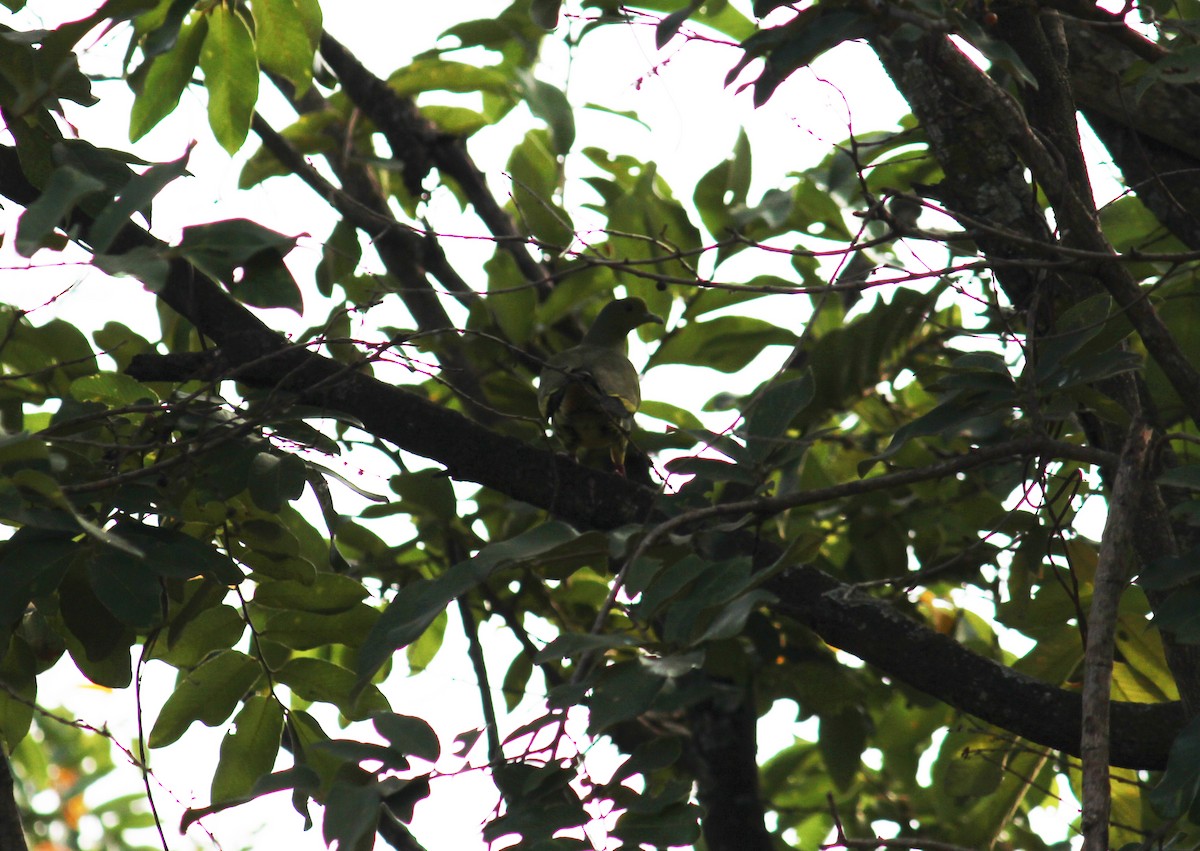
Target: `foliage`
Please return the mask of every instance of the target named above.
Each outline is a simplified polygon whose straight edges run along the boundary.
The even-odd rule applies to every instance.
[[[114,768],[108,745],[37,709],[39,689],[66,658],[95,686],[136,691],[150,661],[178,672],[162,705],[139,705],[150,752],[192,736],[197,724],[224,730],[208,802],[186,810],[181,829],[286,790],[300,831],[320,804],[322,838],[337,848],[419,847],[421,800],[443,792],[450,753],[488,771],[497,803],[482,839],[532,849],[607,847],[809,848],[882,834],[964,847],[1051,848],[1034,815],[1072,790],[1113,847],[1154,837],[1182,849],[1200,832],[1195,712],[1197,466],[1189,463],[1200,407],[1195,301],[1196,240],[1170,203],[1120,155],[1118,131],[1176,138],[1134,119],[1104,137],[1132,192],[1095,211],[1074,126],[1077,105],[1101,133],[1103,92],[1053,41],[1092,38],[1078,20],[997,4],[817,2],[796,13],[788,4],[518,0],[491,18],[461,21],[434,47],[378,78],[326,32],[318,0],[109,0],[81,21],[0,31],[0,112],[10,137],[0,149],[0,193],[23,211],[5,246],[24,264],[78,256],[98,274],[139,280],[161,326],[129,328],[118,304],[87,328],[11,305],[0,310],[0,601],[0,733],[18,768],[30,837],[67,847],[116,848],[125,832],[157,823],[141,794],[90,806],[100,837],[78,834],[82,786]],[[677,186],[613,138],[586,138],[570,90],[538,58],[555,49],[589,52],[611,28],[650,25],[659,47],[714,39],[728,45],[730,76],[767,110],[788,97],[788,78],[853,40],[869,43],[913,109],[896,128],[856,132],[816,163],[762,175],[749,133],[692,186]],[[614,294],[642,297],[668,324],[640,329],[645,368],[689,376],[708,399],[647,398],[627,480],[556,455],[537,417],[535,377]],[[203,91],[212,138],[230,155],[247,149],[239,184],[307,183],[333,222],[314,271],[301,273],[294,252],[302,238],[244,218],[188,222],[176,239],[157,235],[155,202],[194,170],[193,150],[163,163],[90,142],[80,116],[127,121],[133,142],[159,131],[192,93]],[[1129,58],[1134,33],[1104,42],[1137,109],[1165,108],[1195,77],[1195,22],[1177,5],[1139,4],[1128,13],[1163,26]],[[435,701],[415,715],[394,711],[389,689],[439,656],[452,611],[461,622],[483,709],[479,729],[440,731]],[[434,213],[451,196],[492,241],[477,273]],[[806,734],[756,762],[756,719],[793,703]],[[99,32],[134,95],[129,108],[80,69]],[[470,152],[499,127],[513,139],[503,167],[512,191],[493,194]],[[270,86],[293,107],[294,122],[277,128],[260,113]],[[1110,709],[1084,674],[1098,669],[1112,694],[1112,730],[1080,741]],[[501,678],[481,627],[515,638]],[[383,496],[353,471],[368,458],[392,492]],[[1152,460],[1130,461],[1139,428],[1153,432]],[[1121,475],[1137,483],[1136,512],[1113,495]],[[1112,576],[1123,591],[1108,622],[1099,613]],[[978,50],[990,73],[967,61],[947,33]],[[589,757],[598,740],[618,753],[605,767]],[[54,788],[58,815],[38,805],[36,790]],[[1097,764],[1112,802],[1093,797]],[[146,753],[128,748],[148,784]],[[1107,533],[1094,517],[1111,496]],[[298,321],[286,337],[266,324]]]

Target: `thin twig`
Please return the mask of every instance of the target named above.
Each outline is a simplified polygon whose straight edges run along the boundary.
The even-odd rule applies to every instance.
[[[145,734],[142,695],[142,684],[144,667],[148,655],[153,647],[158,634],[156,630],[143,644],[138,656],[135,680],[135,711],[138,735],[137,744],[138,767],[141,773],[147,801],[163,850],[169,851],[169,845],[165,835],[151,785]]]
[[[476,623],[464,597],[458,597],[457,604],[465,632],[468,639],[468,654],[477,678],[488,741],[489,763],[494,767],[503,763],[503,753],[499,737],[499,730],[494,703],[492,699],[486,665]]]
[[[962,846],[936,840],[913,838],[896,838],[888,839],[877,837],[866,839],[851,839],[847,837],[832,793],[827,793],[827,801],[834,824],[835,838],[833,842],[820,845],[821,850],[838,848],[857,849],[897,849],[905,851],[973,851]]]

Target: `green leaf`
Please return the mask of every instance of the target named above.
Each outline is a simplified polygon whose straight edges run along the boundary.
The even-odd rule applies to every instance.
[[[286,308],[298,314],[303,314],[303,298],[299,286],[282,259],[282,255],[266,251],[253,256],[244,265],[244,279],[231,289],[235,296],[244,303],[255,307],[268,308]]]
[[[175,110],[183,92],[190,83],[208,33],[209,16],[201,16],[194,21],[183,26],[177,41],[162,55],[147,54],[151,63],[145,74],[135,85],[136,96],[131,110],[129,136],[131,142],[142,138],[164,118]],[[195,5],[189,0],[182,0],[174,5],[178,7]]]
[[[121,188],[118,197],[106,206],[96,217],[88,231],[88,241],[95,253],[102,254],[108,249],[115,238],[134,213],[145,213],[148,219],[152,201],[170,182],[187,173],[187,164],[194,142],[181,157],[174,161],[154,165],[141,174],[133,177]]]
[[[125,374],[108,372],[82,377],[72,382],[69,392],[72,398],[82,402],[99,402],[114,407],[129,406],[141,403],[152,403],[158,401],[158,396],[153,390]]]
[[[396,750],[407,755],[411,755],[430,762],[436,762],[441,754],[440,744],[436,734],[428,723],[421,718],[388,712],[375,713],[372,718],[375,728],[390,744]]]
[[[763,320],[742,316],[724,316],[701,322],[689,322],[681,332],[668,337],[651,355],[649,366],[673,363],[707,367],[726,373],[735,372],[745,367],[768,346],[777,345],[793,346],[799,339],[794,333]]]
[[[0,692],[0,739],[9,752],[16,747],[26,735],[32,721],[37,693],[36,672],[36,660],[28,644],[17,635],[12,635],[7,643],[6,653],[0,661],[0,680],[5,686]]]
[[[530,7],[530,14],[534,23],[546,30],[553,30],[557,27],[560,8],[563,0],[532,0]]]
[[[307,34],[314,51],[319,44],[323,31],[323,14],[319,0],[295,0],[298,12]]]
[[[387,83],[399,96],[408,97],[427,91],[445,91],[458,93],[481,92],[511,96],[514,83],[507,73],[497,68],[482,67],[435,58],[421,58],[392,73]]]
[[[636,112],[632,110],[618,110],[595,103],[587,103],[582,106],[582,109],[592,110],[601,113],[630,120],[638,124],[646,130],[652,129],[647,123],[641,120]]]
[[[166,640],[160,638],[153,646],[152,658],[159,658],[178,668],[193,668],[212,652],[231,648],[239,642],[245,632],[247,625],[239,611],[228,605],[219,605],[202,611],[178,629],[173,621]]]
[[[707,642],[714,642],[732,638],[741,634],[750,615],[756,610],[776,600],[775,595],[763,590],[755,590],[737,597],[719,609],[702,632],[691,641],[694,646]]]
[[[532,675],[533,663],[529,655],[525,653],[521,653],[516,656],[506,672],[501,688],[506,709],[510,714],[519,705],[525,696],[527,686]]]
[[[305,21],[301,16],[295,0],[256,0],[252,7],[255,28],[254,41],[259,61],[264,68],[281,76],[294,84],[297,95],[303,95],[311,84],[314,50],[314,42],[310,38]]]
[[[1036,361],[1029,364],[1035,368],[1034,378],[1039,384],[1048,376],[1058,371],[1066,359],[1075,354],[1104,331],[1106,322],[1110,316],[1113,308],[1113,301],[1106,295],[1096,295],[1073,305],[1062,313],[1057,324],[1056,332],[1039,345]]]
[[[211,798],[214,803],[243,800],[250,796],[260,778],[270,774],[280,747],[284,716],[283,706],[274,697],[267,695],[251,695],[233,720],[233,729],[227,732],[220,745],[220,757],[211,785]]]
[[[755,25],[737,10],[733,5],[722,0],[696,5],[700,7],[691,15],[692,19],[730,38],[738,40],[745,39],[755,31]],[[643,0],[637,4],[637,8],[669,13],[676,11],[680,7],[682,0]]]
[[[638,847],[647,843],[658,847],[693,846],[701,837],[699,822],[701,811],[696,805],[686,802],[680,802],[658,812],[642,813],[630,810],[620,815],[613,829],[613,834],[625,841],[627,847]]]
[[[162,586],[159,577],[141,559],[112,547],[97,545],[88,563],[92,586],[97,597],[112,614],[125,624],[139,631],[146,631],[158,625],[163,618]]]
[[[858,773],[862,753],[866,746],[868,730],[867,722],[861,711],[851,708],[831,716],[825,716],[820,719],[818,749],[836,787],[844,793],[851,787]]]
[[[672,12],[661,19],[655,29],[656,46],[661,50],[666,44],[672,40],[689,17],[703,4],[703,0],[691,0],[688,6]]]
[[[514,562],[531,561],[573,541],[578,535],[570,526],[556,522],[547,522],[509,540],[485,546],[474,558],[458,563],[435,580],[422,580],[405,587],[387,608],[363,643],[359,657],[359,678],[362,683],[374,674],[394,652],[417,639],[450,602],[474,587],[497,570]]]
[[[322,834],[326,843],[332,847],[335,842],[339,851],[369,851],[374,847],[375,833],[380,816],[381,800],[377,784],[362,782],[347,782],[339,780],[333,784],[325,800],[325,810],[322,822]]]
[[[520,227],[550,246],[567,246],[574,237],[573,226],[569,215],[555,199],[558,191],[561,167],[556,156],[551,134],[544,130],[531,130],[512,152],[507,163],[507,170],[512,179],[512,200]]]
[[[754,58],[765,57],[764,69],[755,83],[754,104],[760,107],[769,99],[779,85],[796,70],[810,64],[823,54],[845,41],[864,38],[874,33],[877,25],[873,18],[864,12],[843,10],[822,6],[807,8],[785,25],[757,32],[741,43],[746,54],[726,77],[726,84],[731,83]]]
[[[704,425],[695,414],[683,408],[668,403],[651,400],[643,400],[638,413],[669,423],[679,429],[702,430]]]
[[[334,614],[354,609],[367,595],[367,589],[358,581],[348,576],[330,573],[319,573],[313,582],[308,583],[292,580],[261,582],[255,592],[254,601],[257,605],[280,609],[292,609],[327,614]]]
[[[70,166],[64,166],[55,170],[35,201],[29,205],[21,215],[18,224],[15,246],[19,254],[29,258],[40,248],[47,244],[48,237],[83,198],[107,188],[103,182]]]
[[[286,502],[294,501],[302,495],[306,484],[306,467],[298,457],[287,453],[260,452],[255,457],[251,465],[248,489],[252,499],[258,507],[270,513],[278,513]]]
[[[389,482],[392,489],[399,497],[397,503],[404,512],[419,518],[427,518],[437,521],[448,522],[457,515],[457,504],[451,480],[444,470],[437,469],[430,469],[406,473],[392,477]]]
[[[198,721],[210,727],[220,724],[230,717],[239,702],[261,677],[261,670],[257,661],[242,653],[232,650],[224,650],[209,658],[182,679],[164,705],[150,733],[148,744],[151,748],[163,747],[177,741],[192,723]]]
[[[118,525],[115,530],[121,537],[142,553],[146,564],[151,571],[163,577],[188,578],[204,574],[222,585],[232,586],[239,584],[244,578],[240,568],[228,556],[213,549],[210,545],[191,536],[180,530],[126,521]]]
[[[208,96],[208,118],[216,140],[232,156],[242,147],[248,133],[258,96],[259,72],[253,36],[242,17],[233,7],[222,4],[215,7],[208,14],[209,26],[199,56],[199,64],[203,72]]]
[[[155,9],[140,16],[135,23],[135,33],[141,37],[142,53],[148,61],[173,48],[177,44],[184,21],[199,0],[158,0]]]
[[[379,619],[379,613],[376,609],[361,603],[351,609],[333,614],[325,614],[287,609],[281,610],[267,610],[259,633],[264,637],[296,650],[308,650],[331,644],[354,646],[364,635],[368,635]]]
[[[1186,644],[1200,644],[1200,588],[1189,585],[1172,591],[1156,608],[1154,614],[1154,623],[1159,629],[1171,632],[1176,641]]]
[[[364,720],[373,712],[387,708],[387,702],[377,688],[370,685],[358,693],[354,693],[355,676],[350,670],[321,659],[310,657],[298,657],[288,661],[274,673],[275,679],[288,687],[297,695],[307,701],[314,702],[318,701],[333,704],[349,720]]]
[[[1039,88],[1038,80],[1024,63],[1017,52],[1007,41],[991,36],[985,28],[969,17],[964,16],[960,19],[962,34],[994,65],[1006,71],[1026,85],[1034,89]]]
[[[754,397],[745,428],[747,447],[756,462],[760,462],[777,449],[777,442],[785,434],[794,418],[812,402],[815,394],[815,386],[811,371],[806,371],[800,377],[774,381]]]
[[[558,156],[565,156],[574,144],[576,133],[573,108],[562,90],[550,84],[535,78],[532,74],[523,71],[518,73],[522,96],[531,113],[545,122],[551,131],[552,149]]]
[[[355,226],[347,219],[339,218],[330,235],[322,245],[322,258],[317,267],[315,275],[319,291],[324,297],[329,297],[335,284],[351,279],[362,257],[362,251]]]
[[[408,645],[405,649],[407,663],[411,674],[416,674],[426,669],[436,656],[443,645],[446,627],[449,619],[447,613],[444,611],[435,618],[418,639]]]
[[[248,794],[242,797],[213,804],[207,807],[186,810],[181,818],[180,830],[185,831],[197,821],[210,815],[243,803],[258,797],[282,790],[293,789],[305,795],[315,794],[322,784],[317,773],[307,765],[299,764],[293,767],[261,777]]]
[[[95,683],[113,688],[125,688],[132,681],[132,668],[129,650],[135,636],[132,630],[112,615],[97,597],[88,578],[86,570],[73,565],[59,585],[58,592],[59,611],[66,631],[63,635],[72,658],[84,674]]]
[[[242,301],[255,307],[286,307],[299,313],[302,309],[302,297],[298,286],[281,259],[295,246],[296,238],[285,236],[246,219],[231,219],[184,228],[181,243],[175,250],[203,271],[223,283]]]
[[[423,105],[420,110],[423,116],[431,122],[439,132],[449,135],[468,138],[481,129],[494,123],[493,119],[475,110],[462,107],[439,105]]]
[[[660,769],[676,764],[682,755],[682,747],[679,738],[654,738],[637,745],[628,759],[617,768],[613,775],[613,783],[641,774],[649,774]]]
[[[622,662],[603,669],[595,678],[592,695],[588,702],[589,714],[589,733],[598,734],[616,723],[637,717],[649,709],[654,700],[664,688],[666,680],[639,662]]]
[[[1115,250],[1122,253],[1145,248],[1161,239],[1164,234],[1163,225],[1135,194],[1129,193],[1107,204],[1099,211],[1101,223],[1106,237]],[[1164,250],[1161,245],[1155,244],[1155,250]]]
[[[1200,575],[1200,548],[1194,548],[1185,555],[1174,557],[1164,557],[1156,560],[1145,567],[1136,581],[1137,586],[1150,590],[1165,590],[1183,585]]]
[[[638,643],[637,639],[631,636],[612,634],[586,634],[568,633],[560,635],[543,648],[537,655],[534,661],[544,663],[582,655],[600,650],[604,651],[617,648],[636,646]]]
[[[29,525],[18,530],[7,540],[0,544],[0,625],[6,628],[15,625],[32,599],[51,593],[58,587],[72,561],[81,555],[85,548],[74,540],[74,535],[45,531]]]
[[[164,249],[157,247],[139,247],[118,255],[96,255],[93,261],[96,267],[107,274],[117,277],[131,276],[141,281],[149,292],[158,292],[166,284],[169,267],[168,261],[164,255]]]
[[[1148,793],[1147,798],[1154,810],[1164,819],[1174,819],[1191,809],[1200,793],[1200,718],[1193,718],[1179,733],[1172,744],[1168,758],[1167,768],[1157,786]]]
[[[60,318],[56,318],[36,328],[20,325],[8,331],[8,348],[24,348],[23,355],[30,359],[18,358],[16,352],[9,352],[9,363],[15,366],[25,366],[29,371],[46,370],[47,374],[41,377],[47,387],[66,393],[70,380],[95,373],[98,369],[96,358],[88,340],[77,326]]]
[[[1200,465],[1187,465],[1170,469],[1159,476],[1156,480],[1158,484],[1190,490],[1200,490]]]
[[[488,290],[487,307],[507,339],[517,345],[525,344],[532,335],[535,325],[537,302],[537,293],[525,280],[510,252],[500,248],[483,265],[488,278]]]
[[[729,157],[714,167],[697,182],[692,198],[708,232],[716,238],[724,238],[728,230],[735,229],[735,220],[731,210],[746,203],[752,172],[752,158],[749,139],[743,128],[739,134],[733,151]]]
[[[339,739],[322,741],[313,745],[313,749],[347,761],[358,763],[370,760],[375,760],[390,768],[400,771],[407,770],[410,766],[409,761],[402,755],[387,746],[354,740]]]

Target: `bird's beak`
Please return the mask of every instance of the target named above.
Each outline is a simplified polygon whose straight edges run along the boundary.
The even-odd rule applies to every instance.
[[[640,325],[653,323],[662,325],[665,324],[663,318],[647,311],[638,323]]]

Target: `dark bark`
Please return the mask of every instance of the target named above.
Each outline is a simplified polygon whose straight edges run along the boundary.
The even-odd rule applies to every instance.
[[[924,626],[885,602],[853,590],[813,568],[798,568],[773,579],[766,587],[780,597],[774,608],[813,629],[825,642],[858,656],[889,678],[905,683],[962,711],[1042,745],[1079,756],[1082,702],[1079,693],[1043,683],[968,651],[951,638]],[[1164,768],[1170,745],[1184,722],[1181,704],[1140,704],[1113,702],[1111,764],[1131,768]]]
[[[989,207],[1016,208],[1033,188],[1015,174],[1027,165],[1049,195],[1059,226],[1058,240],[1047,240],[1041,213],[1033,209],[1025,219],[1011,219],[1009,227],[1029,245],[1034,240],[1045,241],[1051,253],[1055,244],[1088,250],[1100,258],[1112,250],[1099,231],[1089,191],[1080,182],[1078,145],[1074,135],[1075,110],[1056,58],[1060,57],[1041,28],[1046,22],[1020,10],[1008,10],[1009,38],[1021,57],[1039,76],[1039,88],[1024,90],[1029,118],[1039,136],[1023,128],[1025,119],[947,39],[937,34],[897,47],[884,39],[877,40],[876,50],[930,136],[933,151],[943,165],[949,189],[944,194],[952,211],[970,219],[986,219]],[[1196,403],[1198,394],[1188,389],[1197,375],[1149,301],[1144,298],[1120,262],[1098,259],[1067,275],[1050,269],[1031,296],[1024,278],[1013,278],[1000,262],[1012,255],[980,241],[985,254],[998,263],[997,278],[1013,303],[1036,305],[1036,315],[1025,330],[1035,355],[1038,335],[1053,329],[1059,313],[1099,290],[1091,281],[1099,280],[1119,304],[1126,307],[1138,333],[1159,363],[1175,373],[1178,391]],[[1200,653],[1165,636],[1164,643],[1168,661],[1188,710],[1200,706]],[[1175,537],[1164,516],[1161,523],[1139,525],[1135,543],[1143,566],[1173,551]],[[1080,418],[1095,446],[1112,451],[1121,445],[1121,429],[1083,413]],[[1139,380],[1117,379],[1100,388],[1133,411],[1145,393]],[[993,199],[1012,193],[1007,205],[997,205]],[[1045,147],[1037,139],[1051,140],[1052,148]],[[1081,24],[1068,20],[1066,31]]]
[[[942,166],[945,178],[936,188],[937,195],[951,212],[964,216],[966,225],[983,254],[998,261],[995,273],[1013,305],[1022,311],[1032,308],[1044,282],[1056,274],[1050,269],[1027,264],[1003,265],[1002,260],[1050,259],[1051,233],[1025,177],[1025,166],[1011,148],[997,142],[1001,134],[979,105],[951,87],[955,72],[965,59],[946,39],[930,37],[918,42],[894,42],[880,36],[871,42],[883,65],[909,103],[929,139],[931,151]],[[972,227],[975,222],[988,224],[986,228]]]
[[[0,745],[0,848],[4,851],[26,851],[27,847],[20,817],[15,798],[15,779],[11,770],[10,758],[3,745]]]
[[[373,75],[343,46],[326,33],[320,44],[321,54],[337,74],[346,94],[375,124],[385,136],[396,158],[402,163],[406,185],[413,195],[420,196],[422,182],[433,166],[457,181],[475,210],[501,247],[508,250],[527,281],[545,286],[550,279],[547,270],[530,255],[527,245],[527,235],[520,232],[510,217],[496,202],[482,174],[469,156],[461,139],[438,132],[421,114],[411,99],[399,97],[386,83]]]
[[[687,715],[691,749],[697,757],[697,797],[707,813],[702,823],[705,842],[711,851],[773,851],[772,839],[765,827],[762,802],[759,796],[759,773],[756,758],[756,728],[758,717],[753,701],[753,688],[733,687],[689,709]]]
[[[1125,182],[1166,227],[1191,249],[1200,248],[1200,89],[1191,85],[1154,85],[1139,94],[1124,76],[1141,57],[1131,44],[1126,28],[1093,26],[1070,20],[1066,29],[1071,82],[1078,104],[1089,124],[1108,149]]]

